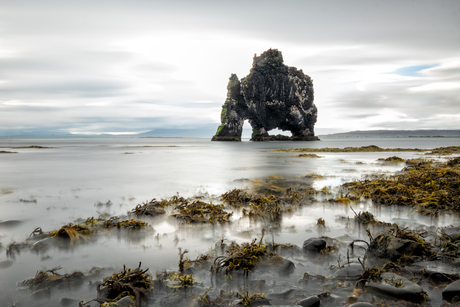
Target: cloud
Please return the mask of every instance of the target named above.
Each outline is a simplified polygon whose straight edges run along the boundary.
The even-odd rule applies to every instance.
[[[453,0],[434,2],[428,0],[371,2],[364,0],[322,2],[293,0],[282,4],[278,1],[246,1],[238,0],[227,2],[174,0],[166,2],[137,0],[97,1],[2,1],[0,14],[0,114],[3,128],[36,127],[85,131],[117,131],[166,126],[176,127],[219,122],[221,105],[225,100],[228,77],[235,72],[240,78],[248,74],[254,53],[260,53],[271,47],[281,49],[286,64],[300,68],[314,79],[315,102],[319,110],[318,129],[364,129],[378,125],[432,125],[436,123],[445,128],[456,126],[453,120],[443,120],[443,114],[459,114],[458,81],[460,77],[460,40],[459,23],[460,2]],[[413,73],[406,73],[412,67]]]

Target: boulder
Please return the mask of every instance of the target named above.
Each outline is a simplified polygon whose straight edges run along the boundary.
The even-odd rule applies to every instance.
[[[320,300],[318,296],[314,295],[300,301],[298,304],[299,305],[303,307],[316,307],[320,306]]]
[[[313,237],[308,239],[304,241],[303,246],[303,252],[309,255],[313,255],[320,254],[322,250],[326,248],[327,243],[325,239],[321,238],[317,238]]]
[[[382,273],[381,276],[383,278],[379,281],[370,281],[366,283],[366,289],[371,292],[396,299],[405,300],[415,302],[423,302],[428,299],[428,295],[420,286],[415,283],[413,283],[406,278],[401,276],[394,273]]]
[[[454,298],[456,297],[460,298],[460,280],[457,280],[457,281],[450,283],[442,292],[442,296],[444,300],[446,300],[450,301]]]
[[[421,244],[415,241],[410,240],[406,239],[401,239],[385,234],[381,234],[372,240],[368,249],[366,252],[366,256],[370,258],[381,258],[386,259],[391,261],[395,261],[404,255],[422,256],[424,250]]]

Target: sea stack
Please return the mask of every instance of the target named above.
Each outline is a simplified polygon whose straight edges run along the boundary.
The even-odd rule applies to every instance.
[[[243,122],[247,119],[252,127],[252,141],[292,140],[307,141],[319,140],[314,134],[314,125],[317,119],[317,109],[313,102],[314,98],[314,92],[311,78],[300,69],[288,66],[283,63],[282,53],[276,49],[269,49],[258,56],[254,55],[252,68],[247,76],[239,80],[236,74],[231,74],[227,88],[227,97],[221,111],[221,123],[212,139],[214,141],[241,141]],[[282,135],[272,136],[267,132],[276,128],[285,131],[291,131],[292,137]]]

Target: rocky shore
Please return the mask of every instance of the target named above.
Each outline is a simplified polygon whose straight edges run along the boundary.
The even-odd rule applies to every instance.
[[[432,160],[392,160],[387,163],[405,163],[404,168],[395,175],[342,184],[338,192],[313,189],[313,176],[298,178],[271,177],[260,180],[249,189],[234,189],[216,197],[207,199],[200,197],[186,199],[179,196],[141,203],[124,216],[105,216],[76,221],[59,229],[45,232],[39,226],[26,241],[5,246],[8,259],[0,263],[0,268],[9,266],[24,249],[39,251],[54,248],[67,248],[92,241],[95,236],[123,230],[125,235],[141,237],[155,235],[148,219],[160,217],[173,220],[190,229],[235,223],[236,215],[259,224],[259,230],[248,233],[249,240],[241,242],[221,238],[195,259],[189,259],[187,249],[178,249],[179,259],[176,270],[165,270],[153,276],[147,265],[140,263],[137,268],[92,268],[85,272],[59,273],[60,267],[49,270],[40,270],[31,278],[18,282],[18,307],[31,299],[39,301],[62,289],[88,283],[93,290],[94,298],[61,297],[60,302],[48,302],[48,306],[152,306],[171,307],[179,305],[197,307],[258,306],[265,305],[302,306],[448,306],[460,303],[460,227],[454,225],[447,227],[416,225],[411,228],[400,224],[380,221],[371,212],[358,210],[360,202],[372,200],[376,206],[404,207],[419,215],[428,215],[436,219],[446,215],[457,215],[460,210],[460,157]],[[320,202],[350,208],[354,213],[353,217],[319,218],[301,246],[275,240],[276,234],[280,232],[283,219],[299,209]],[[341,236],[332,237],[325,235],[331,222],[343,225],[348,231]]]

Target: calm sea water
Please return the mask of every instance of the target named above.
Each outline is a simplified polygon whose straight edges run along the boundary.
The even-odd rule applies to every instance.
[[[385,165],[375,160],[395,155],[394,153],[318,153],[323,159],[299,159],[288,153],[272,153],[267,151],[280,148],[317,147],[341,147],[375,145],[386,148],[433,148],[460,144],[459,138],[327,139],[317,142],[212,142],[207,139],[179,138],[68,138],[50,139],[0,139],[0,147],[10,147],[35,145],[53,147],[49,149],[0,149],[17,151],[18,154],[0,154],[0,221],[20,221],[11,227],[0,227],[0,241],[4,247],[14,241],[23,242],[37,226],[46,231],[57,229],[68,223],[105,213],[112,215],[123,215],[140,203],[155,198],[168,198],[177,194],[186,197],[197,195],[218,195],[235,187],[243,188],[250,183],[239,179],[254,180],[272,175],[300,177],[314,172],[328,177],[314,183],[317,188],[328,186],[332,187],[373,172],[394,173],[405,165]],[[141,261],[154,272],[166,269],[177,269],[177,246],[189,249],[191,258],[205,252],[220,238],[247,240],[237,232],[246,229],[260,232],[259,226],[236,220],[230,228],[213,227],[192,231],[163,219],[151,221],[156,232],[143,238],[133,238],[122,235],[102,236],[93,243],[62,250],[52,248],[42,253],[25,252],[17,256],[10,267],[0,269],[0,306],[11,304],[19,295],[15,291],[17,281],[33,277],[37,270],[62,266],[61,273],[70,273],[76,270],[86,271],[94,266],[120,269],[122,265],[135,266]],[[336,222],[336,216],[354,216],[348,208],[319,205],[295,213],[282,223],[286,230],[278,234],[277,241],[302,245],[317,218],[323,217],[330,228],[326,234],[333,237],[343,234],[343,226]],[[384,212],[374,212],[383,220],[409,221],[430,225],[434,221],[414,218],[399,210],[388,209]],[[51,295],[88,299],[96,297],[94,289],[85,287]],[[395,153],[401,158],[419,157],[421,153]],[[435,221],[436,225],[449,225],[452,221],[448,217]],[[106,202],[111,201],[111,206],[95,206],[97,202]],[[372,211],[372,204],[360,204],[361,208]],[[0,254],[0,262],[7,259],[4,248]]]

